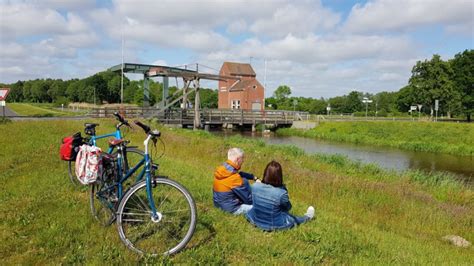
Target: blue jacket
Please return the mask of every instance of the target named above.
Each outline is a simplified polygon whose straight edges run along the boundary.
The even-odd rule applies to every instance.
[[[267,231],[290,228],[297,225],[294,217],[288,213],[292,206],[289,199],[288,193],[285,187],[274,187],[270,185],[262,183],[255,183],[252,187],[252,191],[253,207],[246,215],[247,220],[251,223],[260,228]]]
[[[254,175],[242,172],[238,172],[239,169],[230,161],[226,161],[225,163],[217,168],[214,174],[213,191],[213,201],[215,206],[227,212],[233,213],[243,204],[252,204],[252,200],[251,189],[247,179],[254,179]]]

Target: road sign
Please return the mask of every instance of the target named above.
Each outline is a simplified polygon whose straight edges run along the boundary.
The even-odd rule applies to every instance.
[[[439,109],[439,100],[435,100],[435,111],[438,111]]]
[[[6,106],[5,101],[0,101],[0,106],[5,106],[5,104]]]
[[[421,111],[422,107],[422,105],[420,104],[417,105],[419,111]]]
[[[412,111],[417,110],[417,106],[410,106],[410,111]]]
[[[0,101],[1,101],[5,100],[8,94],[10,89],[8,88],[0,88]]]

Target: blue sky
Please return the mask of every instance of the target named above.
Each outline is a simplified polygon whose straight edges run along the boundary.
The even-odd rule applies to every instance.
[[[221,1],[197,0],[178,1],[126,0],[95,1],[91,0],[35,0],[13,1],[0,0],[0,82],[4,83],[41,78],[83,78],[121,63],[121,34],[125,37],[124,62],[177,66],[201,64],[200,70],[215,74],[224,61],[251,62],[262,84],[266,79],[266,93],[269,97],[279,85],[286,84],[292,88],[293,95],[318,98],[342,95],[354,90],[366,92],[395,91],[406,85],[413,65],[419,60],[429,59],[435,52],[446,60],[466,49],[474,49],[474,1],[462,0],[378,0],[370,1],[324,0]],[[216,88],[216,82],[202,82],[202,86]],[[128,76],[135,79],[139,76]]]

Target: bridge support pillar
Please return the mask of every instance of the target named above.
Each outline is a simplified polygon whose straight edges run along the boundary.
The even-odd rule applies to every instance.
[[[255,132],[256,130],[256,125],[254,124],[252,124],[252,132]]]

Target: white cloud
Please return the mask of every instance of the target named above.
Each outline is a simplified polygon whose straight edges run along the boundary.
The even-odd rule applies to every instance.
[[[289,34],[299,36],[303,36],[309,33],[317,31],[324,31],[335,27],[335,26],[340,20],[340,16],[322,7],[320,3],[316,2],[313,4],[299,3],[291,2],[291,3],[277,9],[275,11],[271,17],[265,17],[257,19],[250,27],[251,31],[257,34],[266,35],[276,37],[283,37]]]
[[[426,1],[412,0],[377,0],[367,2],[365,5],[357,4],[353,7],[349,16],[346,22],[345,29],[351,32],[366,33],[389,31],[393,30],[400,31],[410,31],[419,26],[439,24],[452,25],[464,25],[468,24],[472,26],[474,23],[473,11],[474,13],[474,2],[467,0],[452,0],[448,1],[440,0],[430,0]]]

